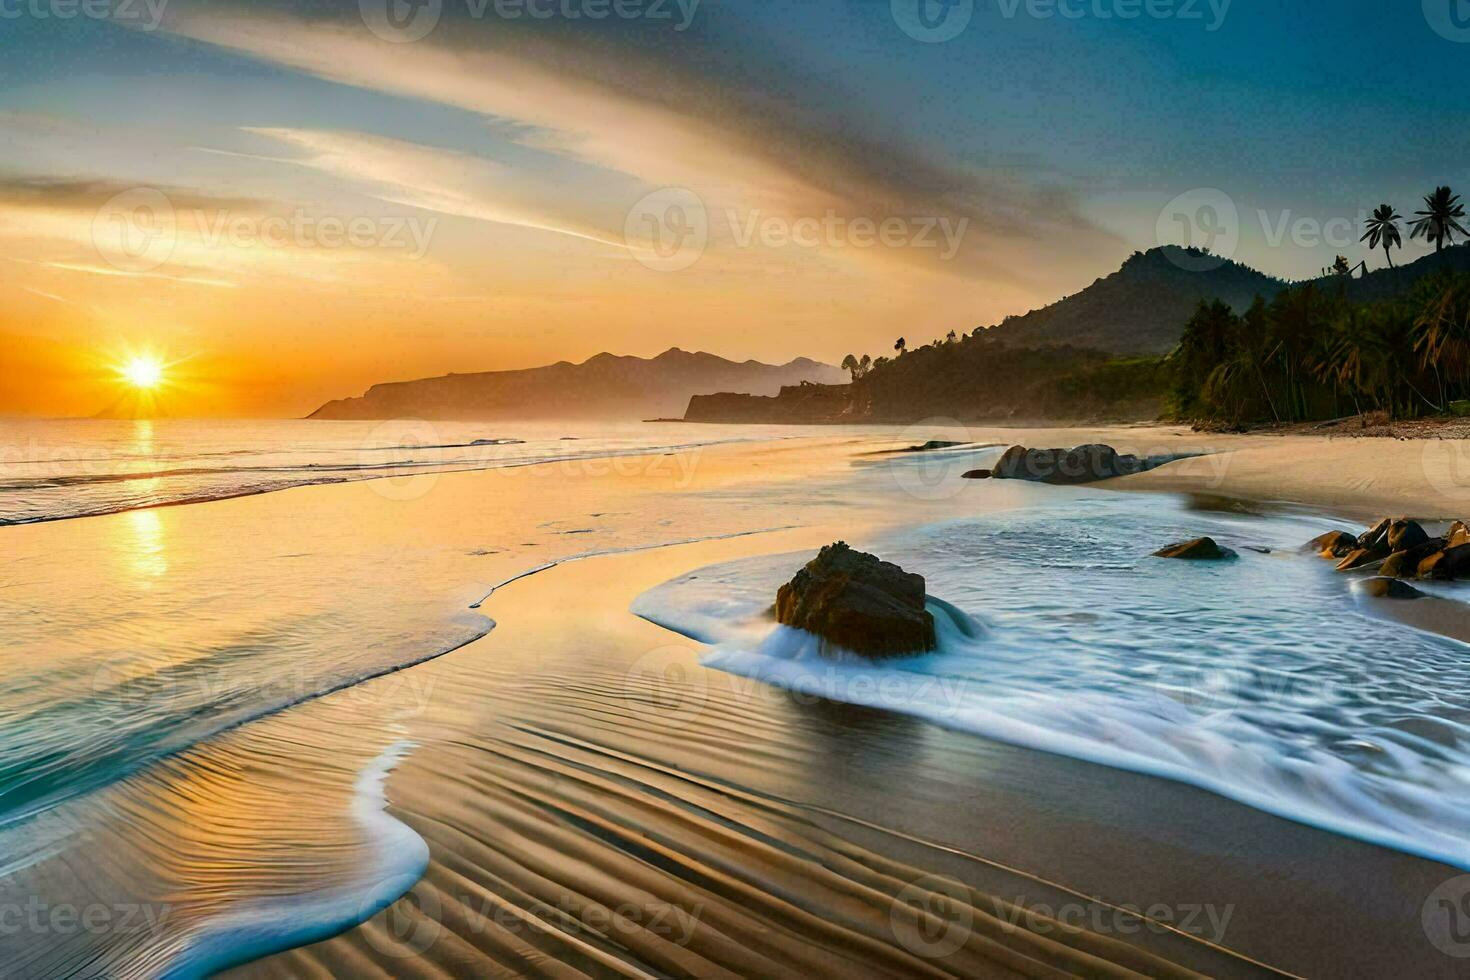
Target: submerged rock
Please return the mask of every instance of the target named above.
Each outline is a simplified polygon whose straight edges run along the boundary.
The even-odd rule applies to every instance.
[[[1156,552],[1153,556],[1162,558],[1204,561],[1217,561],[1233,559],[1237,557],[1236,553],[1230,549],[1222,547],[1208,536],[1191,541],[1175,544]]]
[[[813,633],[828,643],[870,657],[893,657],[932,651],[937,644],[933,616],[925,609],[925,582],[922,576],[908,572],[873,555],[853,550],[844,541],[826,546],[786,584],[779,588],[776,604],[777,622]]]
[[[1362,594],[1370,597],[1400,600],[1411,600],[1423,598],[1427,595],[1415,588],[1393,578],[1378,577],[1363,581],[1358,587],[1358,591]]]
[[[986,469],[978,469],[966,472],[962,476],[963,479],[977,480],[984,479],[991,479],[993,474],[992,470]]]
[[[931,440],[923,444],[909,447],[899,451],[912,453],[923,452],[928,452],[960,447],[968,444],[962,442],[938,440]]]

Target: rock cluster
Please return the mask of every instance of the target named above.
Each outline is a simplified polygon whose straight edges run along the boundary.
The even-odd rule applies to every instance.
[[[1374,570],[1378,576],[1390,579],[1449,579],[1470,578],[1470,527],[1457,520],[1444,534],[1432,536],[1418,522],[1405,518],[1385,518],[1358,536],[1342,531],[1332,531],[1308,542],[1306,548],[1325,558],[1335,560],[1339,571]]]
[[[852,550],[844,541],[826,546],[786,584],[779,588],[775,612],[779,623],[813,633],[827,643],[871,658],[894,657],[931,651],[937,645],[933,615],[925,609],[925,581],[922,576],[908,572],[873,555]]]
[[[1084,484],[1142,472],[1156,465],[1149,460],[1131,455],[1120,455],[1109,445],[1092,444],[1069,449],[1031,449],[1021,446],[1013,446],[1004,453],[993,469],[972,471],[963,475],[968,479],[1014,479],[1058,485]]]

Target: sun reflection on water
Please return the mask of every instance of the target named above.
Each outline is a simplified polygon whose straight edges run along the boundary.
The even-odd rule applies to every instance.
[[[154,450],[154,424],[152,420],[146,419],[138,419],[133,422],[133,440],[135,453],[140,456],[151,456]]]
[[[126,525],[132,538],[125,545],[133,569],[139,576],[153,578],[163,576],[168,570],[165,535],[162,520],[157,510],[139,510],[126,513]]]
[[[141,578],[157,578],[167,573],[168,567],[163,520],[156,510],[145,509],[126,512],[124,525],[128,530],[130,539],[122,543],[121,551],[126,554],[133,569]],[[155,450],[155,429],[153,421],[139,418],[133,422],[132,448],[141,468],[152,467],[151,458]],[[151,499],[159,484],[158,479],[140,480],[136,485],[142,499]]]

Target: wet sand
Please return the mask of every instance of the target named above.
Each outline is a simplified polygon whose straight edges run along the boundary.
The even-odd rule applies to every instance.
[[[122,961],[155,970],[212,923],[326,884],[343,888],[348,909],[371,919],[334,937],[234,968],[229,976],[1126,976],[1458,976],[1461,968],[1426,937],[1420,910],[1455,869],[1298,825],[1181,785],[993,742],[905,717],[793,695],[698,666],[699,646],[628,613],[641,591],[711,562],[812,548],[841,536],[858,543],[881,527],[1011,506],[1003,485],[923,484],[878,501],[853,501],[827,488],[860,457],[906,442],[955,437],[1048,446],[1107,440],[1123,451],[1174,451],[1206,445],[1190,432],[1131,428],[1077,433],[917,430],[709,448],[689,468],[628,460],[623,471],[443,475],[426,495],[400,499],[367,484],[312,488],[159,512],[160,533],[173,549],[212,554],[250,528],[296,526],[293,549],[330,551],[379,527],[424,566],[422,589],[444,589],[446,555],[464,606],[503,581],[479,611],[497,622],[491,634],[427,663],[304,702],[208,740],[39,821],[79,835],[55,856],[36,857],[14,881],[34,895],[82,890],[164,902],[174,913],[165,941],[99,951],[87,942],[25,946],[37,975]],[[600,554],[596,541],[465,558],[469,546],[545,521],[608,511],[644,516],[661,548]],[[424,876],[391,861],[368,888],[350,875],[382,860],[381,846],[350,813],[354,785],[387,752],[397,760],[383,788],[389,812],[428,844]],[[1286,439],[1209,437],[1234,460],[1218,480],[1160,470],[1122,485],[1250,497]],[[128,515],[14,530],[18,550],[77,549]],[[1333,471],[1263,498],[1329,506],[1352,488]],[[577,557],[524,578],[545,557]]]
[[[1454,976],[1460,965],[1434,948],[1420,923],[1423,902],[1457,870],[1285,821],[1185,786],[1008,746],[911,719],[780,692],[697,666],[698,645],[630,615],[627,606],[640,592],[682,572],[738,557],[794,550],[863,535],[846,522],[583,560],[520,579],[499,589],[483,608],[499,625],[490,636],[414,671],[434,680],[432,707],[413,727],[418,746],[388,779],[389,811],[429,841],[430,869],[403,900],[338,938],[247,965],[231,976],[778,976],[785,975],[934,976],[1173,975]],[[1216,493],[1253,488],[1227,478]]]

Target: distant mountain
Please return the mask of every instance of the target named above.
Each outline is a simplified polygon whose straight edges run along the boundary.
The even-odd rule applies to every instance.
[[[408,417],[441,420],[569,418],[637,419],[682,416],[692,396],[720,392],[775,394],[780,388],[808,381],[827,384],[847,380],[845,371],[803,357],[778,366],[752,360],[738,363],[711,354],[671,349],[651,359],[601,353],[579,364],[563,362],[533,369],[465,374],[374,385],[361,397],[331,401],[308,417],[313,419],[364,420]]]
[[[1047,307],[1005,320],[982,335],[1022,347],[1060,345],[1123,354],[1164,354],[1173,348],[1200,300],[1221,300],[1241,314],[1247,309],[1258,295],[1269,301],[1282,290],[1312,283],[1321,288],[1337,288],[1345,282],[1340,276],[1327,276],[1295,284],[1263,274],[1245,265],[1174,245],[1134,253],[1116,272]],[[1384,268],[1346,280],[1346,297],[1355,301],[1378,301],[1402,295],[1421,279],[1443,270],[1470,271],[1470,245],[1459,245],[1395,268]]]
[[[1234,262],[1172,245],[1133,254],[1118,271],[1047,307],[1010,318],[984,332],[985,336],[1023,347],[1061,345],[1119,353],[1160,354],[1172,349],[1201,299],[1219,299],[1243,313],[1259,294],[1269,299],[1289,284]]]

